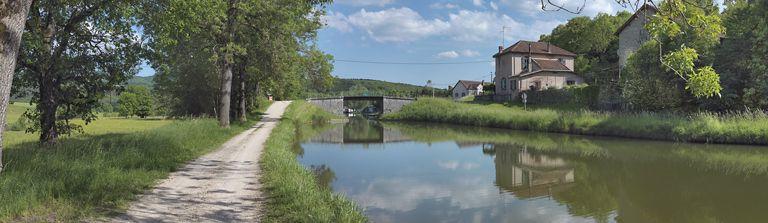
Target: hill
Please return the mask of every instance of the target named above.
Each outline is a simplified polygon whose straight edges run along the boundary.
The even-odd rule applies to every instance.
[[[146,77],[138,76],[134,76],[134,77],[130,79],[127,81],[127,85],[132,86],[136,85],[137,86],[144,86],[151,89],[153,88],[154,84],[153,76],[144,76]]]
[[[393,96],[414,97],[420,95],[424,95],[431,94],[431,89],[423,86],[401,83],[397,83],[378,80],[366,79],[351,79],[335,78],[334,83],[330,90],[326,93],[332,95],[380,95]],[[434,88],[435,94],[438,95],[446,94],[447,90]]]

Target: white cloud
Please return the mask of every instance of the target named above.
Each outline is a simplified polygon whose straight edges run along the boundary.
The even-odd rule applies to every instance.
[[[458,51],[454,50],[441,52],[436,55],[437,58],[444,59],[452,59],[460,57],[476,57],[480,55],[481,54],[477,51],[466,49]]]
[[[497,11],[499,9],[497,4],[495,2],[491,1],[492,2],[489,2],[490,7],[494,10]]]
[[[434,4],[430,4],[430,8],[433,9],[453,9],[458,8],[458,6],[454,4],[450,3],[432,3]]]
[[[336,29],[342,32],[349,32],[353,29],[352,28],[348,22],[346,16],[345,17],[342,13],[334,12],[329,12],[329,13],[323,16],[322,20],[325,25],[331,28],[332,28]]]
[[[356,13],[348,16],[348,21],[357,27],[365,30],[370,37],[379,42],[408,42],[417,40],[444,32],[450,28],[450,24],[438,19],[426,20],[418,13],[408,8],[404,7],[402,8],[392,8],[375,12],[369,12],[363,9]]]
[[[454,51],[444,51],[446,52],[441,52],[437,54],[437,58],[444,59],[452,59],[457,58],[460,56],[458,52]]]
[[[473,5],[478,6],[483,6],[484,3],[483,0],[472,0],[473,4]]]
[[[492,39],[498,39],[502,27],[505,26],[512,27],[512,30],[522,30],[524,25],[518,22],[506,15],[501,15],[491,12],[485,12],[462,10],[455,14],[449,14],[449,22],[451,25],[451,32],[449,33],[452,39],[462,41],[475,42]]]
[[[467,49],[460,52],[460,55],[464,57],[475,57],[480,55],[480,53],[478,51],[470,50]]]
[[[378,42],[412,42],[428,38],[436,37],[465,42],[479,42],[491,40],[499,40],[501,27],[508,27],[506,38],[512,42],[516,39],[537,40],[540,34],[548,33],[561,22],[556,20],[548,21],[535,20],[525,24],[519,22],[506,15],[491,11],[482,11],[460,10],[454,13],[449,13],[446,19],[435,18],[427,19],[421,16],[418,12],[406,7],[393,8],[377,11],[368,11],[363,9],[353,14],[346,16],[340,13],[330,12],[324,19],[328,26],[343,32],[349,32],[354,29],[361,30],[371,39]],[[472,53],[468,53],[466,57],[471,57]],[[461,52],[455,51],[461,56]]]
[[[336,3],[355,6],[361,7],[362,6],[383,6],[394,3],[396,1],[394,0],[337,0],[333,2]]]

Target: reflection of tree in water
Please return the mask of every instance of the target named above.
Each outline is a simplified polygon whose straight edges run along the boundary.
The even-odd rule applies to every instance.
[[[318,166],[314,165],[311,165],[310,168],[314,174],[317,184],[322,188],[328,189],[332,189],[331,185],[336,178],[335,174],[327,165],[323,164]]]

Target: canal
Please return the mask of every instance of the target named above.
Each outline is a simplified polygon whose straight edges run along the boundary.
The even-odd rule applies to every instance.
[[[294,147],[301,163],[314,170],[320,184],[346,196],[365,209],[365,214],[374,222],[768,222],[768,148],[744,146],[691,144],[539,133],[461,126],[430,124],[384,123],[353,118],[349,123],[305,127],[302,133],[304,139]]]

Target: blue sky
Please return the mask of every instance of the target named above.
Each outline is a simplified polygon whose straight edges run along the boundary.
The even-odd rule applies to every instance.
[[[365,78],[424,85],[427,80],[432,80],[436,87],[446,87],[454,84],[459,79],[491,81],[493,69],[492,58],[502,40],[502,27],[507,26],[505,37],[506,46],[521,40],[537,40],[541,34],[548,33],[555,27],[574,16],[593,16],[600,12],[614,13],[621,10],[632,10],[615,4],[613,0],[587,0],[587,5],[580,15],[563,12],[542,12],[539,0],[438,0],[431,1],[381,0],[336,0],[334,4],[328,7],[325,20],[327,27],[320,31],[318,44],[322,50],[332,55],[338,60],[355,60],[393,62],[424,62],[431,63],[488,61],[471,64],[445,65],[392,65],[352,63],[336,61],[334,75],[345,78]],[[573,8],[579,6],[582,0],[558,0]]]
[[[386,62],[449,63],[453,62],[486,61],[480,63],[451,65],[395,65],[351,63],[339,61],[335,62],[334,76],[345,78],[364,78],[423,85],[431,79],[436,87],[446,87],[461,79],[490,81],[493,70],[492,57],[501,43],[501,28],[507,26],[505,38],[507,46],[519,40],[537,40],[541,34],[548,33],[556,26],[575,16],[593,16],[601,12],[610,13],[625,10],[632,11],[632,8],[625,8],[616,4],[614,0],[587,0],[586,5],[581,14],[577,15],[566,12],[541,11],[540,0],[342,0],[337,0],[326,8],[327,14],[323,21],[328,25],[319,32],[318,45],[325,52],[333,55],[336,60],[356,60]],[[555,0],[552,2],[560,2],[572,9],[580,6],[583,0]],[[150,75],[155,72],[143,65],[142,76]]]

